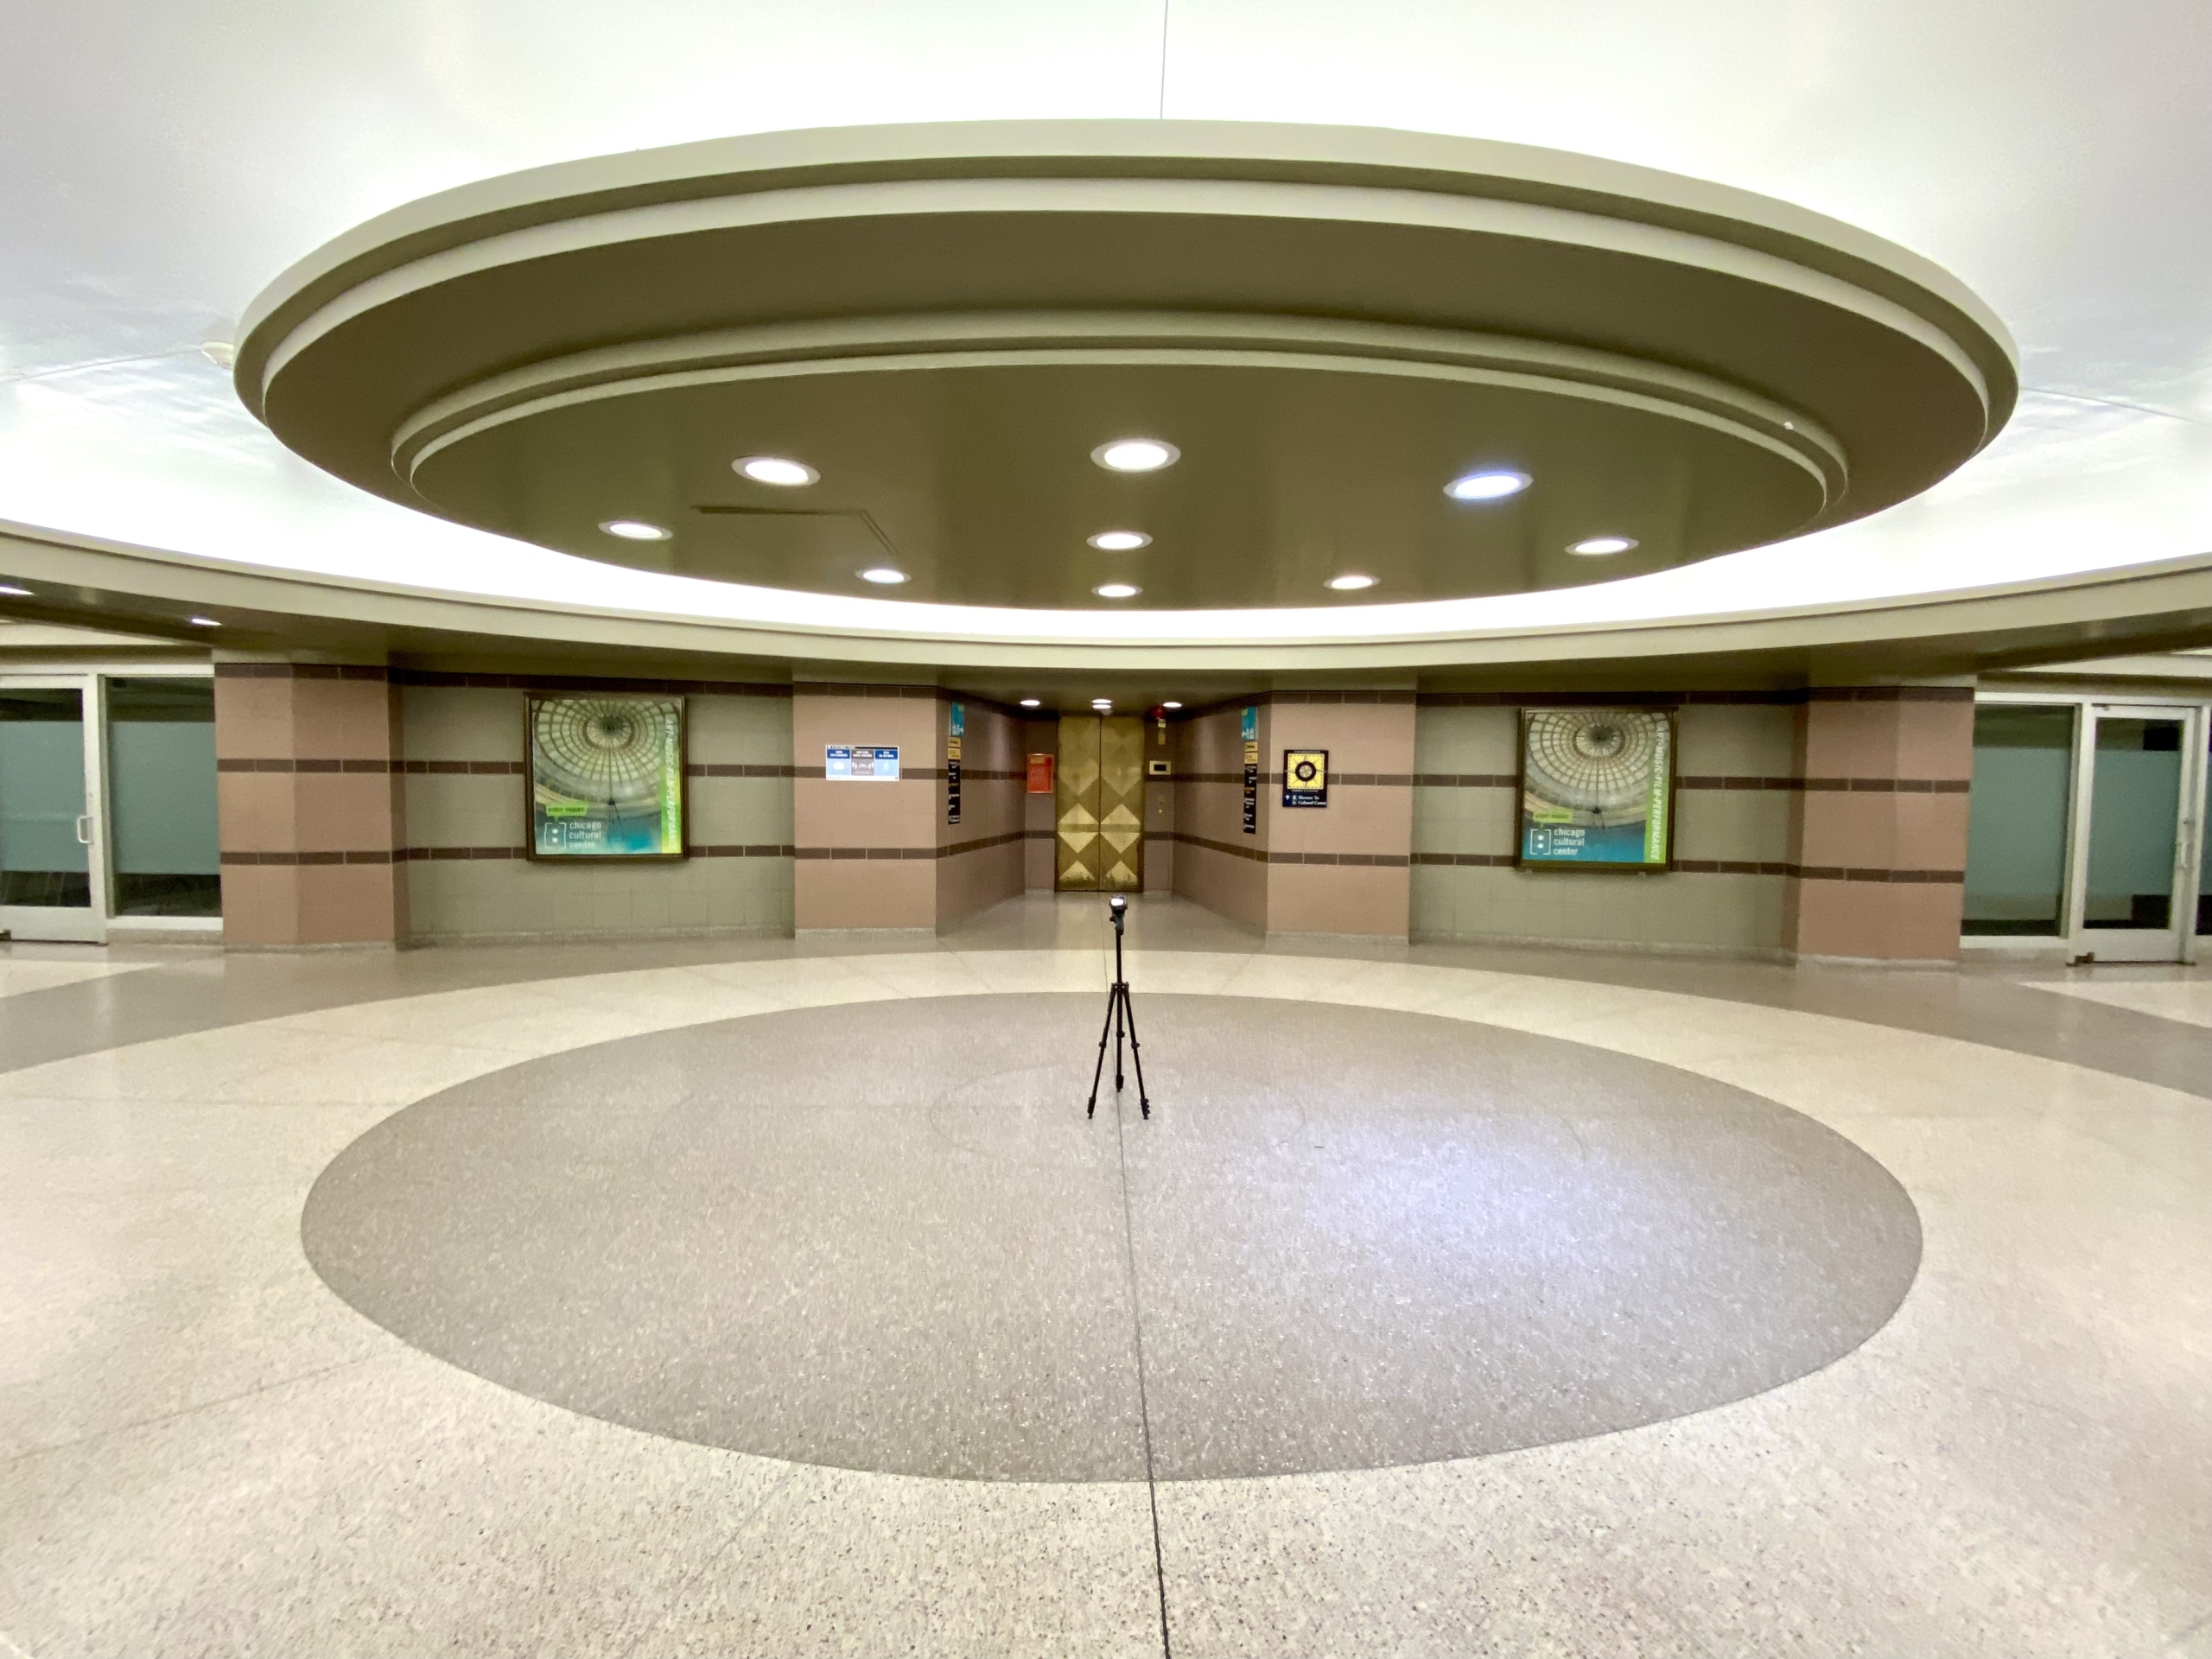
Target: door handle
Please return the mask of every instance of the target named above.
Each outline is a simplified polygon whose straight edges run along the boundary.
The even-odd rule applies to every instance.
[[[90,833],[91,819],[90,815],[80,815],[76,817],[74,828],[76,839],[79,844],[90,846],[92,842]]]

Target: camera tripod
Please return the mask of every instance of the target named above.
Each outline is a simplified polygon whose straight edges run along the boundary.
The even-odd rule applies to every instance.
[[[1150,1108],[1143,1078],[1134,1011],[1122,966],[1123,929],[1128,906],[1127,899],[1116,894],[1108,902],[1116,937],[1116,978],[1109,990],[1109,1002],[1086,1117],[1094,1117],[1109,1035],[1113,1039],[1116,1065],[1115,1087],[1117,1096],[1124,1086],[1122,1057],[1122,1027],[1126,1019],[1128,1047],[1138,1087],[1142,1117],[1148,1119]]]

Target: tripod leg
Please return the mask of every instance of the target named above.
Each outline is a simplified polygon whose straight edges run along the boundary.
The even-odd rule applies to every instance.
[[[1139,1089],[1141,1115],[1147,1120],[1149,1116],[1149,1103],[1141,1069],[1141,1046],[1138,1039],[1133,1006],[1125,984],[1120,989],[1120,998],[1127,1014],[1131,1055]]]
[[[1107,1039],[1115,1024],[1116,1007],[1114,999],[1109,992],[1109,1005],[1101,1038],[1097,1059],[1094,1068],[1094,1079],[1086,1113],[1086,1117],[1095,1117],[1096,1097],[1102,1077]]]
[[[1126,1004],[1127,991],[1125,986],[1117,982],[1111,994],[1115,1032],[1116,1090],[1117,1096],[1123,1090],[1124,1077],[1122,1067],[1122,1011]]]

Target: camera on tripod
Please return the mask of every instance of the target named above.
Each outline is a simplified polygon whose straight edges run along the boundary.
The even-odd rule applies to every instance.
[[[1125,1085],[1122,1067],[1122,1038],[1125,1021],[1130,1058],[1138,1085],[1142,1117],[1149,1119],[1150,1107],[1143,1077],[1134,1013],[1124,974],[1122,955],[1124,925],[1128,906],[1126,898],[1118,894],[1109,898],[1108,906],[1116,937],[1116,977],[1109,992],[1109,1004],[1086,1117],[1094,1117],[1109,1037],[1113,1039],[1116,1065],[1115,1086],[1117,1096]]]

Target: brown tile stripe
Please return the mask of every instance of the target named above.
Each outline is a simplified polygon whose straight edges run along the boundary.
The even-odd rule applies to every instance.
[[[529,857],[528,849],[519,845],[467,847],[409,847],[393,856],[402,860],[441,861],[524,860]],[[798,849],[785,843],[694,845],[687,849],[686,855],[693,858],[792,857]]]
[[[966,767],[963,764],[963,783],[1025,781],[1027,772]],[[944,781],[947,776],[946,766],[909,766],[902,765],[899,782],[919,781]],[[815,781],[826,781],[825,770],[822,766],[786,768],[785,774]]]
[[[611,677],[458,672],[397,668],[390,671],[389,677],[395,685],[447,689],[490,689],[524,691],[658,695],[702,695],[788,699],[792,688],[782,683],[699,679],[667,679]]]
[[[794,681],[790,688],[791,694],[817,696],[934,701],[946,696],[940,688],[925,685],[799,682]]]
[[[937,849],[937,856],[943,858],[952,857],[1021,842],[1026,839],[1027,831],[1014,830],[988,836],[943,845]]]
[[[1173,842],[1234,856],[1266,863],[1405,868],[1413,861],[1407,855],[1274,851],[1224,842],[1182,832],[1152,832],[1144,838]]]
[[[1688,706],[1798,706],[1813,702],[1972,702],[1974,689],[1966,686],[1890,685],[1881,686],[1663,692],[1510,691],[1442,691],[1421,693],[1416,700],[1421,707],[1591,707],[1659,708]]]
[[[1859,882],[1935,885],[1963,885],[1963,870],[1890,870],[1802,866],[1790,863],[1732,861],[1678,860],[1673,867],[1673,873],[1777,875],[1793,879]],[[1421,866],[1509,867],[1516,863],[1511,855],[1417,852],[1412,855],[1412,863]]]
[[[404,773],[409,775],[481,775],[525,776],[528,767],[521,760],[413,760],[248,758],[230,757],[218,760],[218,772],[293,773]],[[744,763],[698,763],[686,765],[686,777],[791,778],[803,774],[791,765]],[[1012,772],[969,772],[963,777],[982,781],[1007,780],[1024,776]]]
[[[384,682],[395,677],[384,666],[282,663],[218,663],[212,665],[214,678],[245,678],[319,679]]]
[[[1783,776],[1680,775],[1675,780],[1676,789],[1694,791],[1849,792],[1965,794],[1971,786],[1967,779],[1858,778],[1796,778]],[[1421,787],[1516,788],[1520,781],[1514,774],[1484,773],[1465,774],[1427,773],[1415,775],[1412,782]]]
[[[385,775],[404,769],[404,763],[382,759],[320,759],[222,757],[217,760],[218,772],[326,773],[338,773]]]
[[[219,861],[224,866],[270,866],[388,865],[410,855],[406,853],[384,849],[333,851],[309,851],[256,852],[227,850],[221,851]]]
[[[1334,772],[1329,780],[1331,786],[1406,788],[1427,780],[1414,774],[1388,774],[1368,772]],[[1244,776],[1242,771],[1215,772],[1184,772],[1169,779],[1169,782],[1243,785]],[[1285,777],[1280,771],[1262,773],[1260,782],[1279,787]]]
[[[1030,832],[1014,830],[994,836],[931,847],[852,848],[842,847],[800,847],[791,849],[792,855],[803,860],[868,860],[881,861],[932,860],[954,857],[1025,840]]]

